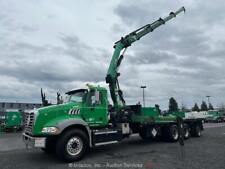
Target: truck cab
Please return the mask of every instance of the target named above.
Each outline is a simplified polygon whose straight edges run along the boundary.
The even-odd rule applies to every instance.
[[[27,146],[38,147],[42,148],[45,151],[49,151],[50,147],[48,146],[53,142],[57,142],[56,140],[72,129],[78,130],[82,133],[80,137],[84,137],[88,144],[91,148],[93,145],[93,135],[92,131],[96,130],[97,131],[103,128],[107,128],[109,122],[108,115],[108,108],[107,91],[105,88],[98,86],[92,86],[88,85],[88,87],[84,89],[80,89],[72,90],[66,93],[67,97],[63,104],[49,106],[36,109],[26,114],[25,125],[25,129],[23,134],[23,138]]]
[[[17,111],[7,111],[5,116],[4,123],[5,127],[4,125],[6,131],[13,130],[15,131],[18,130],[22,129],[22,124],[23,122],[21,112]]]
[[[104,88],[97,86],[99,87],[90,87],[89,89],[85,89],[73,90],[66,93],[68,95],[68,99],[65,103],[74,103],[74,107],[70,109],[68,113],[71,117],[77,117],[73,115],[80,115],[80,118],[86,122],[91,128],[99,128],[104,127],[108,125],[108,118],[107,114],[108,110],[107,90]]]

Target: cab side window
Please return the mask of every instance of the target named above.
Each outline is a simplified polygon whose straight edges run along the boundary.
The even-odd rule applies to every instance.
[[[94,106],[95,104],[96,97],[95,96],[95,92],[92,92],[91,95],[91,105]]]
[[[94,95],[94,91],[90,91],[88,94],[87,100],[87,104],[88,106],[92,106],[92,100]]]
[[[87,102],[88,106],[92,106],[99,105],[101,104],[100,93],[100,92],[95,90],[91,90],[89,94],[89,96]]]

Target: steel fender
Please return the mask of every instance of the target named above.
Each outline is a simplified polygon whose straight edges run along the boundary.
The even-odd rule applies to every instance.
[[[92,138],[91,131],[88,125],[84,120],[80,119],[67,119],[59,122],[58,123],[56,127],[58,127],[60,131],[60,133],[65,129],[70,126],[75,125],[80,125],[85,127],[88,133],[89,140],[89,144],[91,148],[92,146]]]

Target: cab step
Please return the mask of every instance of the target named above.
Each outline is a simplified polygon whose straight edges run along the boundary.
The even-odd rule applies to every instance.
[[[122,140],[122,130],[120,129],[106,129],[102,130],[94,130],[92,134],[93,134],[93,145],[96,146],[111,144],[117,143],[118,142]]]

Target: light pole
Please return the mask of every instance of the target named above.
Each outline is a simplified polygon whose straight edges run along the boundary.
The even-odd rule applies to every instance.
[[[144,89],[147,87],[145,86],[141,86],[141,87],[143,90],[143,105],[145,108],[145,96]]]
[[[209,96],[205,96],[208,98],[208,105],[210,102],[210,97],[212,96],[207,95]]]

